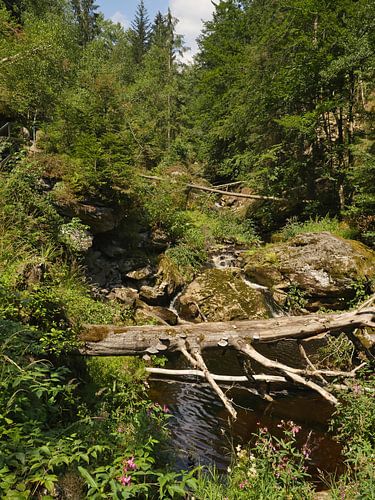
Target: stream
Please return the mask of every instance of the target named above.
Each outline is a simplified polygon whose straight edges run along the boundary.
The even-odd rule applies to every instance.
[[[259,426],[268,428],[273,435],[280,436],[280,430],[277,426],[281,419],[292,420],[303,428],[298,435],[298,443],[302,446],[308,438],[311,451],[310,471],[316,483],[320,483],[320,471],[333,474],[341,464],[340,446],[328,436],[327,423],[331,414],[331,405],[314,393],[298,390],[292,392],[279,390],[273,402],[268,402],[251,393],[248,388],[236,388],[229,391],[238,414],[237,422],[231,422],[223,405],[211,388],[200,379],[192,377],[185,381],[168,380],[164,378],[152,377],[150,381],[150,397],[156,403],[168,406],[172,414],[169,423],[171,435],[170,448],[176,458],[176,471],[199,465],[215,465],[220,471],[225,471],[231,462],[231,453],[236,445],[250,443]],[[236,375],[243,374],[235,353],[231,351],[214,350],[206,353],[205,358],[208,368],[216,374]],[[227,253],[212,256],[212,267],[223,269],[236,266],[236,256]],[[243,278],[247,286],[262,288],[272,317],[283,315],[283,311],[270,300],[270,293],[266,288],[250,282]],[[169,357],[166,368],[176,369],[189,368],[185,359],[177,354]],[[177,296],[170,305],[170,309],[177,312],[174,306]]]
[[[153,401],[162,405],[166,404],[172,413],[169,423],[171,435],[170,447],[176,459],[176,470],[198,465],[214,465],[223,472],[230,464],[231,452],[237,444],[245,444],[250,442],[254,433],[261,427],[267,427],[273,435],[280,436],[280,430],[277,426],[281,419],[291,419],[303,428],[298,435],[298,442],[302,446],[308,438],[312,452],[311,456],[310,471],[315,480],[319,483],[319,470],[334,473],[340,460],[340,446],[327,435],[327,422],[331,414],[331,407],[327,402],[312,393],[296,390],[293,394],[280,392],[271,403],[249,393],[245,388],[231,390],[230,394],[238,414],[237,422],[231,422],[224,407],[211,388],[200,379],[182,382],[155,378],[150,379],[150,396]],[[228,351],[224,354],[213,351],[205,358],[210,369],[219,374],[240,374],[240,367],[233,352]],[[177,355],[169,359],[166,367],[175,369],[187,367],[185,360]]]

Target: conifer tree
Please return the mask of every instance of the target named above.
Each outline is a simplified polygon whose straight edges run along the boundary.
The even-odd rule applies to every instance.
[[[95,12],[98,7],[94,2],[94,0],[72,0],[72,6],[79,26],[81,43],[84,45],[93,40],[97,32],[97,24],[96,22],[98,14]]]
[[[134,61],[138,64],[142,63],[143,58],[149,47],[150,37],[150,24],[146,8],[145,8],[143,0],[140,0],[140,4],[139,2],[135,16],[135,17],[131,24],[131,35],[133,54]]]
[[[165,43],[167,27],[166,28],[165,18],[159,10],[156,15],[151,29],[150,40],[151,45],[155,45],[161,48]]]

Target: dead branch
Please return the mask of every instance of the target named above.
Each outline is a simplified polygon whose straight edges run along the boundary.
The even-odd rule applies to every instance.
[[[312,369],[312,373],[313,375],[317,375],[319,378],[323,383],[323,384],[327,385],[328,383],[321,373],[318,372],[318,371],[311,361],[308,357],[306,352],[302,344],[299,341],[299,350],[301,355],[306,362],[308,366]]]
[[[196,366],[200,368],[204,375],[207,381],[219,397],[226,408],[235,421],[237,417],[237,413],[232,404],[219,386],[214,379],[212,375],[208,369],[201,354],[201,351],[198,344],[192,343],[189,345],[192,355],[196,362]]]
[[[353,330],[365,327],[375,327],[375,308],[336,314],[318,314],[305,316],[274,318],[265,320],[188,324],[173,326],[168,325],[119,327],[107,325],[88,325],[80,338],[87,342],[81,352],[86,355],[103,356],[162,354],[169,352],[181,352],[191,365],[193,370],[174,372],[164,371],[164,375],[182,376],[188,374],[204,377],[221,400],[232,417],[237,418],[233,404],[219,386],[217,382],[262,382],[295,383],[315,391],[331,404],[336,405],[338,400],[325,387],[334,388],[325,378],[353,378],[362,365],[349,372],[317,369],[309,359],[301,343],[300,352],[307,365],[304,369],[292,367],[274,360],[269,359],[256,350],[253,345],[269,342],[275,342],[286,339],[295,339],[300,343],[305,339],[309,339],[318,335],[345,333],[352,336]],[[234,379],[210,373],[202,356],[202,351],[210,348],[236,349],[257,363],[271,371],[270,375],[254,374],[250,378],[246,376]],[[162,369],[147,369],[151,373],[163,374]],[[260,393],[263,391],[255,391],[262,397],[270,397]],[[271,372],[281,372],[276,376]]]
[[[44,45],[36,47],[35,47],[29,50],[20,52],[15,54],[14,55],[5,57],[0,60],[0,64],[8,63],[9,62],[13,62],[19,59],[25,58],[38,52],[43,51],[51,47],[51,45]]]
[[[334,405],[338,403],[337,399],[330,393],[314,382],[307,380],[299,374],[300,370],[295,369],[276,361],[272,361],[256,351],[251,345],[250,345],[237,342],[233,344],[235,348],[242,352],[261,365],[269,369],[280,371],[288,378],[317,392],[325,399],[329,402]]]
[[[191,189],[193,189],[222,195],[240,198],[252,199],[259,200],[282,201],[284,202],[287,201],[286,198],[275,197],[273,196],[266,196],[253,194],[239,193],[231,192],[218,189],[191,183],[184,183],[185,186]],[[139,174],[140,177],[147,179],[158,181],[163,181],[167,180],[161,177],[142,174]]]
[[[192,369],[177,369],[179,370],[161,368],[147,367],[145,372],[152,374],[164,376],[183,377],[188,377],[193,376],[195,377],[206,378],[204,373],[202,370]],[[244,383],[249,382],[249,378],[246,376],[242,376],[220,375],[211,373],[212,378],[217,382],[236,383]],[[259,374],[261,375],[253,375],[253,379],[258,382],[275,383],[286,383],[288,382],[286,378],[281,376],[267,375]]]

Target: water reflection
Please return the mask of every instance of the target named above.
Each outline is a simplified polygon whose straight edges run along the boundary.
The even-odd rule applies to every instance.
[[[196,465],[215,465],[222,470],[226,469],[230,462],[230,453],[234,446],[250,442],[259,425],[268,427],[274,435],[280,436],[280,430],[277,426],[281,419],[291,419],[303,427],[298,437],[301,446],[311,432],[310,445],[312,449],[311,471],[316,478],[318,469],[328,472],[334,472],[340,460],[340,448],[327,434],[327,423],[332,409],[325,401],[311,393],[297,391],[292,395],[276,397],[274,402],[267,402],[243,389],[231,389],[230,394],[238,412],[237,422],[231,422],[221,402],[209,386],[198,379],[190,383],[178,381],[165,381],[160,379],[150,382],[150,396],[155,402],[168,405],[173,413],[170,423],[173,453],[176,458],[176,469],[182,469]],[[241,373],[240,367],[232,353],[228,352],[224,355],[212,354],[208,360],[209,367],[215,373],[235,375]],[[169,361],[168,368],[186,368],[185,362],[179,356]]]

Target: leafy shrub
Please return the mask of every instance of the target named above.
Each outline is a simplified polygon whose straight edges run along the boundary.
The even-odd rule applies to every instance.
[[[256,500],[262,498],[266,499],[299,498],[309,499],[313,497],[313,487],[308,483],[309,477],[306,467],[311,451],[307,441],[300,451],[296,444],[296,436],[301,428],[291,421],[286,422],[282,421],[279,425],[284,435],[280,438],[272,437],[267,428],[260,428],[253,448],[242,448],[239,444],[236,448],[236,452],[233,463],[228,469],[228,475],[226,479],[221,478],[213,471],[212,477],[201,475],[198,482],[197,497],[213,500],[225,498],[229,500],[239,498]]]
[[[351,390],[340,393],[340,402],[331,422],[331,430],[335,432],[336,439],[342,444],[347,468],[345,473],[338,479],[329,481],[333,499],[349,498],[358,499],[375,497],[375,478],[374,474],[375,454],[375,440],[373,431],[375,427],[375,400],[374,396],[375,386],[375,376],[365,373],[363,379],[354,381],[351,385]]]
[[[195,488],[194,470],[188,473],[170,472],[157,466],[157,460],[162,448],[162,442],[168,436],[166,424],[171,412],[166,406],[154,405],[148,400],[142,380],[144,375],[142,361],[136,359],[90,360],[86,372],[79,375],[86,383],[81,387],[69,369],[62,366],[56,366],[45,360],[31,360],[36,333],[20,325],[2,321],[0,325],[0,355],[3,361],[0,371],[0,495],[4,498],[34,498],[48,494],[54,496],[62,493],[65,484],[73,481],[81,491],[81,498],[106,498],[111,494],[119,498],[136,498],[142,493],[151,498],[177,498],[185,495],[186,490]]]

